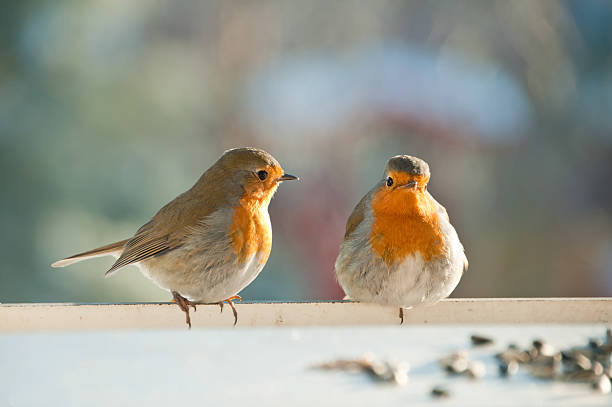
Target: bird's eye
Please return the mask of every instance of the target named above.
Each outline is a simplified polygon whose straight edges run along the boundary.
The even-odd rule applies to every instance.
[[[268,174],[265,170],[261,170],[257,172],[257,177],[258,175],[259,179],[263,181],[264,180],[267,178]]]
[[[391,186],[393,185],[393,179],[390,177],[388,177],[386,181],[386,185],[390,187]]]

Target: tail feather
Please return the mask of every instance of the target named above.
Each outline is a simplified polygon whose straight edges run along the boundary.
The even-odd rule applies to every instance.
[[[119,257],[125,245],[129,239],[113,243],[107,245],[74,255],[55,262],[50,266],[55,267],[64,267],[83,260],[104,256],[109,255],[113,255]]]

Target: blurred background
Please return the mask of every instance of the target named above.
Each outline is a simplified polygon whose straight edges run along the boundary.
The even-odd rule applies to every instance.
[[[446,208],[465,246],[471,266],[452,296],[612,296],[612,3],[606,0],[560,1],[291,1],[49,1],[24,1],[4,3],[0,19],[0,285],[0,301],[166,301],[171,298],[129,266],[108,280],[103,277],[113,259],[96,259],[63,269],[51,269],[51,261],[129,236],[164,204],[188,188],[228,148],[251,145],[271,152],[290,173],[299,175],[303,181],[282,185],[270,207],[274,236],[273,252],[263,274],[241,294],[248,300],[341,299],[333,270],[346,219],[357,202],[381,176],[387,158],[400,153],[416,155],[428,161],[433,172],[429,190]]]

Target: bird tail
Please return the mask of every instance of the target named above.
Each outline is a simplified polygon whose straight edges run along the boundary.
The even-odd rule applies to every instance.
[[[53,267],[64,267],[83,260],[99,257],[110,255],[117,257],[119,257],[122,252],[125,245],[129,239],[113,243],[97,248],[71,256],[61,260],[55,262],[50,265]]]

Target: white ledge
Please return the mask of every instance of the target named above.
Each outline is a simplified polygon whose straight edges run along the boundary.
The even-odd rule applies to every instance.
[[[539,324],[543,323],[570,324],[610,323],[612,319],[612,298],[467,298],[463,299],[446,299],[433,306],[413,308],[404,312],[404,325],[419,324]],[[25,304],[0,304],[0,332],[130,329],[185,329],[185,316],[174,303],[90,304],[73,304],[29,303]],[[235,302],[238,315],[237,327],[272,326],[347,326],[370,325],[398,325],[398,308],[346,301],[325,302]],[[222,314],[218,305],[205,304],[197,306],[197,312],[191,311],[192,327],[233,327],[233,316],[230,308],[225,306]]]

